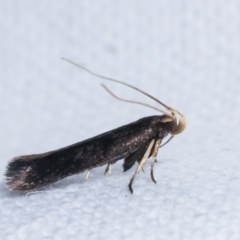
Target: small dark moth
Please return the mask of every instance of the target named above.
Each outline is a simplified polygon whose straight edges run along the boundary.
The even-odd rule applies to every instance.
[[[89,171],[93,168],[107,164],[105,174],[111,172],[111,165],[121,159],[124,159],[123,170],[127,171],[137,162],[138,166],[128,186],[131,193],[133,193],[132,184],[137,174],[142,170],[148,158],[152,157],[150,173],[152,181],[156,183],[153,174],[154,165],[158,153],[158,149],[167,143],[177,134],[181,133],[186,128],[186,119],[180,112],[168,106],[147,93],[127,83],[102,76],[94,73],[89,70],[66,59],[63,59],[85,70],[91,74],[101,78],[127,86],[147,96],[155,101],[165,107],[168,112],[159,109],[147,104],[120,98],[115,95],[104,85],[102,85],[111,95],[119,100],[142,105],[149,107],[163,113],[163,115],[149,116],[86,140],[63,148],[45,153],[15,157],[7,166],[6,174],[7,185],[9,189],[16,190],[33,190],[55,182],[59,180],[74,174],[78,174],[87,171],[86,180],[88,177]],[[168,134],[170,137],[165,143],[161,145],[162,141]]]

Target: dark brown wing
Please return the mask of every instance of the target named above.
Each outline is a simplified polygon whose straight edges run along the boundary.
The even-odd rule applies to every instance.
[[[133,164],[133,162],[138,160],[144,151],[149,140],[159,135],[159,131],[162,131],[163,136],[165,133],[161,127],[161,120],[165,115],[161,116],[152,116],[143,118],[139,120],[89,139],[64,148],[46,153],[19,157],[12,160],[7,167],[6,176],[7,180],[7,184],[10,189],[21,190],[30,190],[44,186],[71,175],[86,171],[98,166],[115,163],[117,161],[126,157],[126,170],[130,168]]]

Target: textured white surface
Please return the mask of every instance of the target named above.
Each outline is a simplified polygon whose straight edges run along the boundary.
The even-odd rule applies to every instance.
[[[240,152],[239,143],[240,123],[240,79],[240,4],[238,0],[232,1],[148,1],[134,0],[110,1],[106,0],[94,1],[37,1],[33,0],[17,1],[10,0],[1,2],[0,11],[0,105],[0,177],[0,239],[164,239],[240,240]],[[127,186],[134,169],[122,174],[122,162],[115,163],[111,176],[103,177],[104,168],[97,168],[91,172],[89,180],[85,182],[84,175],[74,176],[54,184],[40,192],[29,195],[7,191],[3,175],[8,161],[13,157],[24,154],[38,153],[63,147],[146,116],[157,113],[143,107],[119,102],[113,99],[99,87],[99,83],[103,82],[59,59],[64,56],[101,74],[126,81],[143,89],[184,113],[188,121],[187,129],[159,152],[155,173],[158,184],[154,186],[149,177],[149,164],[145,169],[145,174],[139,174],[134,185],[134,195],[129,194]],[[124,87],[105,82],[112,90],[122,97],[149,102],[146,98]]]

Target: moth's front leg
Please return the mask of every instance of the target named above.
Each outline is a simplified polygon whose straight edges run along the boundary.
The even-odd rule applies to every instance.
[[[162,141],[162,139],[158,138],[160,139],[157,139],[155,143],[153,148],[152,159],[151,166],[150,175],[153,182],[156,183],[156,181],[153,174],[154,165],[156,161],[156,159],[160,145]]]
[[[128,186],[131,193],[133,193],[132,184],[136,176],[143,168],[151,152],[155,142],[155,139],[152,139],[150,143],[147,148],[147,149],[142,158],[133,176],[130,181],[129,185]]]

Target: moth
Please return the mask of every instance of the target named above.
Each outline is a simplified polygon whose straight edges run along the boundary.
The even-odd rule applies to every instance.
[[[111,173],[111,165],[124,158],[123,167],[123,171],[129,170],[136,162],[138,165],[128,185],[130,192],[133,193],[132,185],[136,176],[143,168],[149,157],[152,157],[150,171],[150,175],[153,182],[156,183],[153,172],[159,148],[166,144],[176,135],[184,131],[186,124],[186,120],[183,114],[147,93],[125,82],[102,76],[91,71],[86,68],[66,59],[62,59],[81,68],[91,74],[100,78],[124,85],[137,91],[145,95],[164,107],[165,111],[144,103],[121,98],[117,96],[104,85],[102,85],[111,95],[121,101],[142,105],[156,110],[163,115],[155,115],[142,118],[136,121],[75,144],[56,150],[40,154],[36,154],[17,157],[10,161],[5,174],[8,188],[12,190],[18,190],[31,191],[45,186],[72,175],[87,172],[86,180],[88,177],[90,170],[96,167],[107,165],[105,174]],[[169,139],[162,145],[163,139],[169,135]]]

